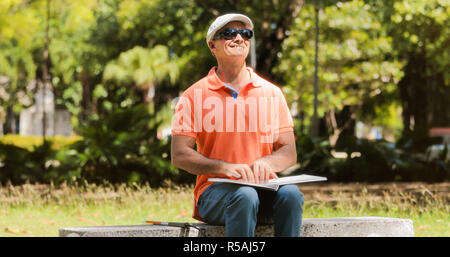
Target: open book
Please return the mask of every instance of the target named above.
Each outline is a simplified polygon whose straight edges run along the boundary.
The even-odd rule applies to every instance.
[[[208,181],[217,182],[231,183],[250,186],[257,188],[262,189],[277,191],[281,185],[291,184],[295,184],[309,182],[325,181],[328,179],[325,177],[316,176],[304,174],[302,175],[290,176],[274,179],[269,180],[267,184],[258,184],[231,179],[221,178],[209,178]]]

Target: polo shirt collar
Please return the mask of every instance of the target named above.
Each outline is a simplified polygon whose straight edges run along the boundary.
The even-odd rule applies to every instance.
[[[216,66],[214,66],[209,72],[207,76],[207,80],[209,84],[209,88],[213,90],[218,90],[225,87],[226,88],[225,84],[218,76],[216,72]],[[254,72],[252,68],[248,67],[246,67],[250,75],[250,79],[248,82],[244,87],[248,86],[257,87],[261,87],[261,86],[258,82],[258,75]]]

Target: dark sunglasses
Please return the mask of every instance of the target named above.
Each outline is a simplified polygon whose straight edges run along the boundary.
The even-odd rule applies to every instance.
[[[239,34],[246,40],[251,39],[253,35],[253,31],[249,29],[240,29],[230,28],[226,28],[215,35],[213,39],[219,39],[224,38],[227,40],[233,39]]]

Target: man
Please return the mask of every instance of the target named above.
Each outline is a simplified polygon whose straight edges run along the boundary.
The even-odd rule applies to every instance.
[[[296,185],[285,185],[275,192],[256,189],[252,187],[226,183],[215,183],[207,180],[212,177],[239,179],[255,183],[265,183],[271,178],[277,178],[276,174],[297,163],[293,123],[285,98],[278,87],[258,76],[251,68],[247,67],[245,61],[250,49],[250,39],[253,35],[253,23],[248,17],[241,14],[227,14],[217,18],[210,26],[206,39],[209,48],[217,60],[218,66],[211,69],[207,76],[195,83],[184,92],[177,103],[172,130],[172,143],[171,148],[172,164],[198,176],[194,192],[194,218],[208,223],[225,225],[226,236],[254,236],[255,224],[274,223],[275,236],[300,236],[303,200],[303,196]]]

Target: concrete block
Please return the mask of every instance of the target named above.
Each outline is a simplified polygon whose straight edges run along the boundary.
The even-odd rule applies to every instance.
[[[347,217],[345,218],[325,218],[303,219],[301,237],[409,237],[414,236],[413,224],[410,219],[406,219],[379,217]],[[224,226],[211,225],[203,223],[190,223],[190,226],[186,228],[155,225],[133,225],[111,226],[70,227],[59,229],[59,236],[62,237],[221,237],[225,236],[225,231]],[[273,225],[261,225],[256,227],[255,234],[256,237],[272,237],[274,233]]]

